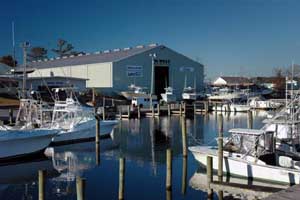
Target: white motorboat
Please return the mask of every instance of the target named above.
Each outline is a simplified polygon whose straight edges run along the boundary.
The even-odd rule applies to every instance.
[[[248,101],[250,107],[256,109],[276,109],[282,106],[283,106],[283,104],[279,102],[276,102],[271,100],[267,100],[260,97],[251,97],[253,98],[249,98]]]
[[[232,101],[228,101],[228,103],[220,104],[213,105],[212,110],[217,111],[235,112],[245,112],[250,111],[251,107],[249,105],[245,104],[237,103],[233,103]]]
[[[197,100],[197,96],[198,96],[194,88],[193,88],[189,86],[190,87],[185,87],[182,94],[182,99],[185,100],[189,100],[193,101]]]
[[[131,84],[128,88],[130,89],[127,91],[122,91],[120,94],[126,98],[128,100],[132,100],[133,97],[138,97],[147,95],[146,88],[144,87],[136,86],[135,84]]]
[[[299,156],[296,161],[291,157],[285,156],[284,152],[279,153],[275,151],[275,145],[273,141],[273,132],[264,132],[263,130],[245,129],[233,129],[229,131],[233,133],[224,146],[223,157],[223,171],[238,176],[274,182],[279,182],[291,184],[299,184],[300,180],[300,167]],[[207,156],[211,156],[213,159],[213,169],[218,170],[218,150],[216,147],[208,146],[195,146],[188,149],[193,153],[196,160],[200,162],[202,165],[206,166],[206,162]]]
[[[54,105],[51,126],[51,128],[62,129],[56,137],[54,138],[53,143],[64,142],[69,142],[77,140],[90,139],[95,137],[95,133],[96,121],[93,109],[81,105],[73,93],[73,89],[67,88],[60,88],[56,90],[56,95],[61,89],[67,93],[67,97],[65,101],[61,101],[57,94],[56,96],[55,104]],[[118,120],[100,120],[100,135],[110,134],[115,126],[118,124]]]
[[[168,87],[166,88],[165,89],[165,93],[162,93],[161,96],[163,101],[167,103],[175,102],[176,100],[176,96],[173,92],[173,88],[172,87]]]
[[[58,130],[54,129],[41,128],[33,129],[20,129],[16,128],[6,129],[1,126],[2,130],[0,132],[0,160],[5,159],[3,160],[19,157],[24,156],[28,154],[36,153],[41,151],[48,147],[54,137],[58,132]]]

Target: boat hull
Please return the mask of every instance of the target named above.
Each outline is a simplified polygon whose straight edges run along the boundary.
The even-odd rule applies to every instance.
[[[270,165],[258,164],[241,159],[229,157],[224,152],[223,167],[223,171],[227,173],[242,177],[252,178],[262,180],[273,182],[293,184],[299,184],[300,176],[300,170],[298,170],[287,168],[272,166]],[[206,167],[207,160],[207,156],[211,156],[213,159],[213,169],[216,170],[218,169],[218,161],[217,150],[211,151],[206,151],[211,147],[189,147],[189,149],[193,154],[196,160]]]
[[[0,141],[0,159],[3,160],[15,158],[24,156],[30,154],[39,152],[48,147],[52,140],[55,135],[58,131],[57,130],[41,129],[35,129],[30,131],[24,130],[12,130],[0,131],[1,138]],[[5,135],[10,135],[6,138]]]
[[[91,120],[89,121],[81,124],[68,131],[63,131],[61,132],[54,138],[53,143],[69,142],[73,142],[73,141],[89,139],[95,138],[96,124],[96,120]],[[118,120],[103,120],[101,121],[100,122],[100,136],[109,135],[117,124],[118,124]]]

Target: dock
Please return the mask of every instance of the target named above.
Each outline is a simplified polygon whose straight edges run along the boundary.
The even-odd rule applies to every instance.
[[[287,190],[282,190],[269,196],[264,199],[265,200],[292,200],[299,199],[300,193],[300,185],[296,185],[292,186],[286,189]]]

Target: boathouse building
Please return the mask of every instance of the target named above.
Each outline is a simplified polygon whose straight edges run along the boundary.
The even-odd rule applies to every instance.
[[[76,56],[62,57],[47,59],[29,63],[28,66],[36,70],[27,76],[31,78],[46,77],[65,77],[69,77],[86,80],[86,88],[95,88],[105,93],[113,94],[117,94],[122,91],[127,90],[129,85],[132,84],[147,88],[150,92],[151,83],[153,79],[154,93],[158,95],[164,92],[165,86],[172,86],[175,90],[176,95],[180,98],[184,85],[194,87],[195,85],[197,91],[203,90],[203,65],[163,45],[151,44],[146,46],[141,46],[119,49],[108,50],[99,52],[80,54]],[[152,68],[154,72],[152,78]]]

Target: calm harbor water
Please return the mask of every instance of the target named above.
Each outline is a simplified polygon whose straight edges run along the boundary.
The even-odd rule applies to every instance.
[[[207,194],[200,190],[194,190],[195,186],[189,182],[199,167],[199,165],[195,160],[189,151],[187,160],[182,157],[182,137],[181,133],[182,119],[178,116],[171,117],[149,118],[126,120],[121,121],[114,131],[113,135],[113,139],[106,139],[101,141],[100,146],[100,163],[96,163],[95,142],[88,142],[55,147],[52,150],[53,156],[49,158],[45,157],[37,157],[26,162],[0,166],[0,200],[38,199],[38,187],[37,176],[39,168],[47,170],[46,189],[46,199],[76,199],[76,175],[86,179],[85,195],[87,199],[91,200],[96,199],[118,199],[119,179],[119,158],[123,156],[126,160],[125,165],[125,180],[124,199],[142,199],[146,200],[161,199],[166,199],[165,183],[166,177],[166,149],[171,148],[173,152],[172,199],[207,199]],[[217,116],[214,112],[207,115],[198,115],[194,118],[186,118],[186,127],[189,146],[197,144],[216,144],[215,138],[218,131]],[[233,113],[229,115],[224,115],[224,134],[229,129],[235,127],[247,127],[247,113]],[[266,116],[266,112],[254,112],[253,128],[259,128],[263,125],[262,121]],[[186,177],[184,177],[185,170],[183,169],[186,165]]]

